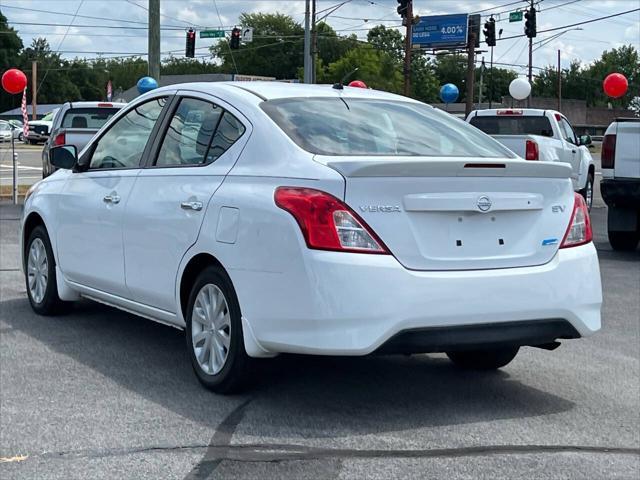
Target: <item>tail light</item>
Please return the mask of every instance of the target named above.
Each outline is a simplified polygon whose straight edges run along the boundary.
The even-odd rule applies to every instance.
[[[66,138],[65,133],[59,133],[54,139],[54,145],[64,145],[66,142]]]
[[[608,134],[604,136],[602,144],[601,163],[601,168],[615,168],[615,158],[616,138],[616,134]]]
[[[537,161],[539,158],[539,149],[538,145],[535,141],[531,140],[526,140],[525,153],[525,159],[530,160]]]
[[[278,187],[275,192],[274,199],[277,206],[288,212],[295,218],[301,229],[308,247],[312,249],[363,253],[389,254],[388,249],[376,235],[357,214],[341,201],[335,197],[325,192],[309,188],[289,187]]]
[[[579,246],[591,242],[593,237],[591,223],[587,206],[585,200],[579,193],[575,193],[575,200],[570,222],[562,242],[559,248],[565,248]]]

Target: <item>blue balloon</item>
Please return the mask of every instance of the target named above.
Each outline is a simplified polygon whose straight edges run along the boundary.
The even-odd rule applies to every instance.
[[[445,103],[453,103],[458,99],[459,93],[458,87],[453,84],[449,83],[442,86],[440,90],[440,96],[441,100]]]
[[[141,77],[137,83],[137,89],[141,95],[159,87],[157,82],[154,78],[146,76],[148,77]]]

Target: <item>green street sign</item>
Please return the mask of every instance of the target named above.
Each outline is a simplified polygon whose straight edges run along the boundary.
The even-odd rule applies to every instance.
[[[521,11],[517,11],[515,12],[510,12],[509,17],[509,22],[517,22],[522,21],[523,17],[523,12]]]
[[[200,38],[221,38],[225,37],[225,31],[223,30],[201,30],[200,33]]]

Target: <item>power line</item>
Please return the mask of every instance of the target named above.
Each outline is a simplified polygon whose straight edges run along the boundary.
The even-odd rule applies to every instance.
[[[227,45],[229,50],[229,53],[233,63],[236,74],[238,74],[238,70],[230,43],[230,42],[227,41]],[[222,29],[222,20],[218,7],[216,0],[213,0],[213,3]]]
[[[94,16],[86,15],[76,15],[76,18],[82,18],[115,22],[118,22],[134,24],[147,25],[147,22],[131,20],[111,18]],[[2,9],[6,8],[11,9],[41,13],[65,16],[75,16],[71,13],[59,12],[47,10],[36,9],[32,8],[11,6],[7,5],[3,5]],[[182,28],[181,26],[175,25],[175,27]]]
[[[177,17],[172,17],[165,14],[160,13],[160,16],[163,17],[176,21],[178,21],[186,24],[186,26],[190,26],[192,25],[201,27],[201,25],[198,25],[192,22],[187,21],[179,18]],[[131,0],[123,0],[130,4],[138,7],[148,12],[148,8],[144,6],[134,2]]]

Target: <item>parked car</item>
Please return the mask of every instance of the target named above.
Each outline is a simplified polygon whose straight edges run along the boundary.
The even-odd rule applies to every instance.
[[[0,120],[0,142],[10,142],[12,141],[13,133],[13,128],[9,123],[9,122],[2,120]]]
[[[49,151],[52,146],[66,144],[75,146],[80,152],[95,134],[125,103],[97,102],[66,102],[60,109],[59,113],[54,118],[50,130],[50,134],[42,151],[43,179],[55,171],[49,160]]]
[[[24,125],[21,121],[15,120],[9,120],[9,122],[12,126],[13,127],[13,131],[14,139],[19,142],[24,142],[24,134],[23,129]]]
[[[605,133],[602,146],[601,160],[603,177],[601,183],[601,190],[603,198],[608,207],[608,236],[611,246],[617,250],[635,250],[640,240],[640,118],[619,118],[610,124]]]
[[[531,109],[488,109],[472,111],[467,118],[468,122],[494,138],[524,159],[568,163],[572,169],[571,179],[575,190],[582,194],[590,210],[593,200],[593,189],[595,174],[595,165],[588,148],[592,142],[589,135],[578,137],[566,117],[559,112],[553,110]]]
[[[40,120],[30,121],[28,124],[28,128],[27,143],[34,145],[41,142],[45,142],[49,137],[50,132],[53,120],[59,109],[55,109],[48,113]]]
[[[26,196],[21,228],[22,258],[29,301],[37,314],[52,315],[66,302],[85,297],[186,330],[187,349],[196,375],[203,385],[218,392],[232,392],[246,379],[249,359],[289,353],[324,355],[365,355],[375,352],[397,353],[445,352],[458,366],[490,370],[508,365],[523,345],[554,350],[559,340],[588,336],[600,329],[601,283],[588,212],[583,198],[573,192],[570,167],[563,163],[525,162],[495,140],[465,123],[418,101],[388,93],[349,87],[253,82],[249,84],[217,82],[176,85],[155,89],[122,108],[78,154],[75,146],[56,146],[50,150],[51,162],[62,169],[32,187]]]

